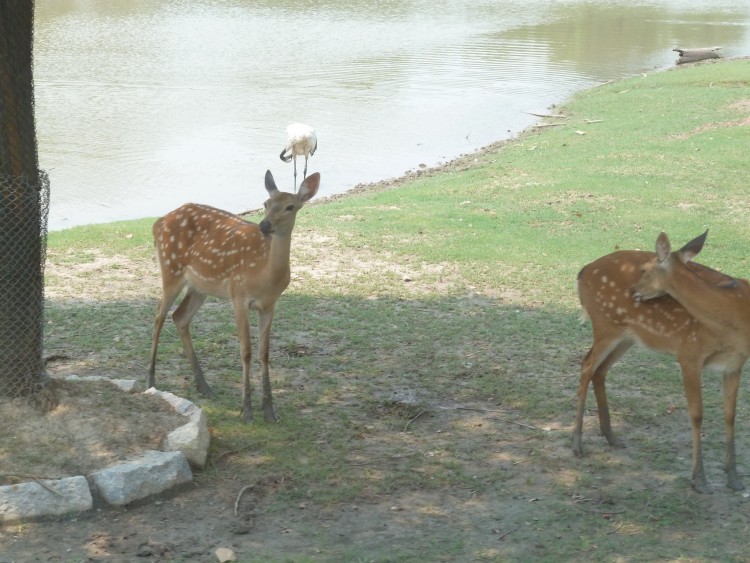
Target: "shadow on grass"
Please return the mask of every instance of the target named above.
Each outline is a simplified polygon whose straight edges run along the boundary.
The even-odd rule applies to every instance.
[[[329,557],[351,559],[374,553],[435,560],[447,557],[593,558],[626,545],[641,557],[679,557],[682,547],[662,538],[679,536],[687,525],[693,532],[689,544],[708,556],[719,524],[705,524],[703,510],[714,510],[716,501],[693,495],[688,488],[690,437],[679,373],[670,358],[633,350],[613,370],[608,381],[615,428],[627,441],[626,449],[610,449],[598,434],[593,395],[584,431],[585,458],[578,460],[569,452],[580,359],[590,343],[590,328],[580,322],[578,312],[551,307],[523,308],[475,294],[434,299],[360,298],[332,295],[309,296],[291,292],[280,299],[272,332],[271,377],[280,424],[239,422],[241,367],[231,305],[211,299],[197,315],[192,329],[196,350],[216,396],[205,400],[194,391],[189,367],[172,324],[166,323],[157,363],[157,387],[191,398],[205,408],[214,431],[210,465],[197,480],[227,497],[242,484],[255,484],[238,509],[241,514],[263,515],[258,534],[292,518],[295,530],[260,555],[304,554],[311,541]],[[50,370],[145,378],[155,302],[65,303],[49,302],[47,349],[69,359],[51,364]],[[709,479],[718,491],[722,491],[721,450],[723,443],[719,382],[706,379],[706,460]],[[739,466],[749,466],[746,446],[739,436]],[[721,494],[727,504],[738,504],[742,497]],[[728,543],[738,543],[734,536],[722,531]]]
[[[331,391],[334,387],[367,389],[368,397],[396,395],[407,389],[445,401],[477,400],[492,401],[526,412],[529,416],[548,415],[559,410],[563,416],[571,403],[566,391],[575,393],[579,360],[586,348],[588,328],[580,324],[578,313],[544,308],[521,308],[476,295],[426,300],[387,298],[363,299],[344,296],[308,296],[288,293],[279,300],[272,330],[271,347],[271,378],[289,380],[290,386],[300,373],[314,385]],[[143,379],[147,368],[155,303],[129,302],[67,303],[47,302],[46,351],[54,360],[50,370],[67,369]],[[195,318],[191,327],[196,350],[209,380],[220,390],[225,386],[234,390],[240,383],[241,363],[231,306],[228,302],[210,299]],[[157,362],[157,381],[162,387],[181,386],[174,378],[191,379],[190,370],[173,324],[168,320],[162,335]],[[257,332],[252,324],[254,361],[257,357]],[[276,381],[277,392],[290,393],[283,382]]]

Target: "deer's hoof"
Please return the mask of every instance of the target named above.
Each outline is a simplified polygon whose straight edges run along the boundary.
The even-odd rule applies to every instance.
[[[712,494],[713,492],[704,479],[694,479],[692,482],[692,488],[697,492],[701,494]]]

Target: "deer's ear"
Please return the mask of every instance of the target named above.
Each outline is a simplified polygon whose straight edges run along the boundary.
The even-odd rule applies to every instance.
[[[655,248],[658,262],[664,262],[669,256],[671,252],[671,244],[667,235],[663,232],[661,232],[656,241]]]
[[[320,180],[320,173],[317,172],[312,174],[305,179],[300,186],[298,194],[302,201],[305,202],[315,196],[319,188]]]
[[[678,251],[678,253],[683,263],[686,263],[692,259],[701,252],[708,234],[708,229],[703,234],[697,237],[686,244]]]
[[[278,189],[275,183],[274,179],[270,170],[267,170],[265,177],[265,187],[269,194],[272,194],[278,191]]]

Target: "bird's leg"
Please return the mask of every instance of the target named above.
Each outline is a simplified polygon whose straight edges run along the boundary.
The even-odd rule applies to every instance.
[[[294,164],[294,187],[293,192],[296,193],[297,188],[296,177],[297,179],[296,162],[296,154],[293,158]]]
[[[305,158],[305,165],[303,175],[303,180],[306,179],[307,168],[308,160],[308,156],[306,153]]]

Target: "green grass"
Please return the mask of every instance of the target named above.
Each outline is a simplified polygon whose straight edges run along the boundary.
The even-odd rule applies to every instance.
[[[740,277],[748,277],[748,125],[738,125],[750,112],[750,62],[741,59],[632,78],[581,93],[559,110],[567,116],[561,126],[533,129],[458,166],[407,181],[394,189],[357,193],[300,211],[293,244],[293,283],[279,301],[274,321],[271,368],[280,425],[239,423],[239,353],[230,306],[212,301],[198,314],[194,330],[195,348],[218,395],[208,402],[194,392],[174,329],[166,325],[157,366],[157,383],[203,404],[215,430],[210,467],[198,477],[203,486],[224,482],[229,474],[245,474],[272,486],[260,505],[270,515],[294,512],[302,504],[326,511],[353,504],[388,503],[390,498],[433,499],[449,493],[460,508],[442,525],[440,516],[405,517],[401,535],[379,542],[346,528],[362,544],[347,545],[331,530],[300,522],[306,541],[258,554],[268,560],[314,560],[316,552],[331,560],[628,560],[742,558],[745,517],[737,515],[742,498],[722,491],[709,500],[688,492],[690,437],[679,373],[671,358],[633,350],[614,368],[608,381],[614,424],[629,444],[625,451],[607,449],[590,425],[583,435],[590,455],[579,463],[568,452],[580,361],[590,342],[590,327],[579,322],[575,277],[581,266],[618,248],[650,249],[662,229],[678,245],[711,228],[701,261]],[[81,369],[123,376],[144,375],[158,289],[150,230],[152,219],[49,233],[49,289],[65,283],[60,270],[104,256],[123,257],[147,283],[126,298],[96,293],[93,301],[80,303],[73,293],[48,300],[47,348],[67,353]],[[723,429],[718,378],[710,376],[705,385],[706,456],[710,478],[719,484]],[[750,468],[750,442],[746,438],[746,402],[741,400],[738,423],[739,466]],[[485,408],[482,421],[454,408],[465,403]],[[102,270],[87,273],[94,285]]]

